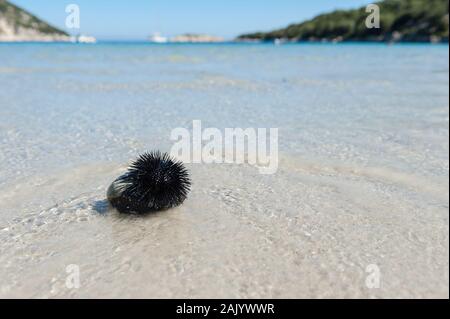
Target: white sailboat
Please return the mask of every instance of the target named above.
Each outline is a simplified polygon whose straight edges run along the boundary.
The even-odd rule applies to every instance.
[[[168,42],[168,38],[163,36],[162,37],[160,33],[154,33],[149,37],[149,41],[153,43],[166,43]]]

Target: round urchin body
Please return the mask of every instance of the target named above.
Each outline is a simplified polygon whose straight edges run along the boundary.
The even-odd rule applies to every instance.
[[[108,189],[107,193],[107,197],[112,206],[122,213],[130,213],[143,214],[173,208],[183,203],[187,196],[191,184],[188,172],[182,163],[174,160],[166,153],[154,152],[142,154],[136,161],[131,164],[126,173],[115,180]]]

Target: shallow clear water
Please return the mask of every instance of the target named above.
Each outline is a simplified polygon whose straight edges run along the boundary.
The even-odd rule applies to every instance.
[[[178,297],[190,296],[223,297],[371,297],[403,296],[407,297],[448,296],[449,58],[448,45],[374,45],[370,44],[312,45],[162,45],[105,43],[96,45],[0,44],[0,224],[2,296],[111,296]],[[152,149],[171,150],[170,131],[177,127],[191,128],[192,120],[202,120],[203,127],[279,127],[280,165],[277,175],[263,176],[248,166],[191,165],[194,182],[193,194],[183,207],[168,213],[140,220],[123,219],[104,205],[104,192],[109,183],[136,154]],[[85,286],[75,291],[64,289],[64,266],[75,262],[85,269]],[[378,291],[364,287],[365,266],[378,263],[389,279]],[[152,288],[145,284],[145,266],[157,269]],[[139,287],[127,287],[118,279],[119,273]],[[92,245],[76,250],[78,239]],[[292,278],[304,282],[302,288],[292,284]],[[208,287],[207,276],[216,278]],[[43,277],[36,280],[37,270]]]

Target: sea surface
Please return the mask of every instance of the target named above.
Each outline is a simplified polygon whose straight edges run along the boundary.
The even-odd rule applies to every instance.
[[[0,297],[51,297],[250,298],[330,298],[449,297],[449,45],[404,44],[391,46],[383,44],[253,44],[157,45],[142,43],[101,43],[94,45],[58,44],[0,44],[0,266]],[[169,139],[173,128],[192,129],[192,120],[201,120],[203,128],[279,128],[279,168],[275,175],[263,175],[251,165],[225,164],[188,164],[193,182],[192,194],[181,208],[144,217],[124,216],[109,207],[105,199],[106,188],[138,154],[148,150],[170,151],[174,142]],[[68,284],[72,264],[79,270],[79,287]]]

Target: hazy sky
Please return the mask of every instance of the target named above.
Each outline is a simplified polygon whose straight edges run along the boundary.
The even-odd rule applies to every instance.
[[[187,32],[204,33],[232,38],[237,35],[248,32],[270,30],[313,17],[318,14],[338,8],[356,8],[372,2],[368,0],[202,0],[74,0],[70,1],[50,0],[12,0],[12,2],[30,11],[39,17],[60,28],[65,29],[66,5],[73,3],[79,5],[81,13],[81,33],[95,36],[100,39],[124,39],[135,40],[144,39],[155,31],[170,36]]]

